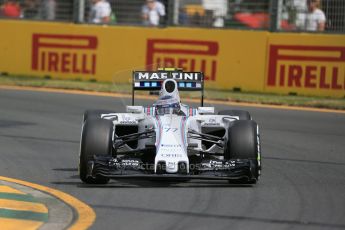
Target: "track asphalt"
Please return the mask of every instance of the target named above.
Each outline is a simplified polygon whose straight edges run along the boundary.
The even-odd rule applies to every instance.
[[[185,183],[168,184],[160,182],[136,181],[113,181],[105,186],[91,186],[80,183],[77,170],[79,143],[82,115],[85,109],[113,109],[120,112],[131,102],[129,98],[116,98],[90,95],[84,95],[0,89],[0,176],[15,178],[56,189],[74,196],[92,207],[98,217],[90,229],[159,229],[163,230],[190,229],[345,229],[345,114],[249,107],[230,107],[248,110],[261,127],[263,168],[261,180],[254,186],[246,186],[230,185],[225,182],[203,181],[197,180]],[[230,106],[216,104],[216,110],[226,109]],[[138,99],[138,104],[149,105],[150,101]]]

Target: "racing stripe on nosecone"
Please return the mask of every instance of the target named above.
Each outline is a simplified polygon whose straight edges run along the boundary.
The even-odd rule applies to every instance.
[[[185,148],[186,148],[187,141],[186,138],[185,131],[186,117],[182,117],[181,122],[180,129],[182,130],[180,131],[181,133],[182,142]]]
[[[162,132],[162,127],[161,122],[159,116],[156,116],[155,118],[158,134],[156,138],[156,145],[157,151],[155,152],[158,152],[160,147],[161,138]],[[158,141],[157,139],[158,136]]]

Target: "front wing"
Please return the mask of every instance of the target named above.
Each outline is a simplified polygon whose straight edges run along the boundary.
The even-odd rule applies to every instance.
[[[257,179],[254,174],[255,170],[255,161],[248,159],[217,160],[205,160],[197,164],[189,164],[190,172],[188,173],[184,172],[171,174],[165,173],[154,173],[154,164],[145,164],[139,159],[133,158],[119,159],[110,157],[98,156],[94,155],[94,160],[88,162],[88,177],[95,177],[99,176],[106,177],[113,179],[147,179],[186,180],[193,179],[216,180],[243,180],[252,183],[256,181]]]

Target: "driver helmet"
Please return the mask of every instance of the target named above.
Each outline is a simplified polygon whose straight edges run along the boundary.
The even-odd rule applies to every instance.
[[[167,79],[162,83],[162,87],[160,91],[159,98],[154,105],[156,109],[156,114],[158,115],[171,114],[179,114],[181,110],[179,92],[178,94],[177,86],[177,82],[173,79]]]
[[[180,110],[181,110],[180,105],[180,103],[178,99],[171,96],[172,95],[166,95],[168,96],[163,96],[159,98],[155,104],[153,105],[155,108],[155,114],[159,115],[172,114],[179,114]]]

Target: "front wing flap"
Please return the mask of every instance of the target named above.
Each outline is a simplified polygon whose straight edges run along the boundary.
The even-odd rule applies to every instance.
[[[162,179],[166,178],[167,180],[172,179],[194,179],[217,180],[241,180],[256,181],[254,174],[254,161],[247,159],[217,160],[205,160],[197,164],[189,164],[190,173],[178,173],[174,174],[162,173],[154,173],[154,164],[143,163],[139,158],[130,158],[122,159],[95,155],[94,160],[88,162],[88,177],[94,177],[101,176],[116,179],[126,178],[137,179],[144,178],[151,179],[158,178]]]

